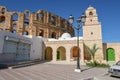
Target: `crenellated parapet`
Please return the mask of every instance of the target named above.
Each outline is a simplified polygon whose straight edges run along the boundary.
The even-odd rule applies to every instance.
[[[64,32],[68,32],[69,33],[73,36],[74,36],[74,31],[73,27],[68,21],[63,18],[59,16],[43,10],[39,10],[36,12],[32,12],[28,10],[26,10],[23,12],[9,12],[5,6],[0,6],[0,29],[2,30],[6,30],[10,32],[22,35],[28,35],[41,36],[47,38],[59,38],[59,36],[61,36]]]

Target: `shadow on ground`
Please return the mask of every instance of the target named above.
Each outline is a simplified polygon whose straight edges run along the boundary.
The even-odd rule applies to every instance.
[[[17,68],[29,66],[40,64],[46,63],[47,62],[51,62],[47,60],[42,61],[40,60],[33,60],[31,61],[22,61],[12,62],[8,62],[0,63],[0,69],[4,69],[9,68],[14,69],[12,68]]]

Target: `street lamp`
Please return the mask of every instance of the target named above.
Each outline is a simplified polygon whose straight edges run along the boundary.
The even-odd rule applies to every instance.
[[[79,46],[79,31],[82,27],[83,26],[79,24],[81,23],[84,24],[86,16],[83,14],[82,13],[81,18],[80,16],[77,20],[78,26],[74,28],[77,30],[77,45],[78,49],[77,53],[78,51],[77,62],[77,69],[76,67],[75,72],[81,72],[80,63],[80,59]],[[74,18],[71,14],[69,17],[69,22],[72,24],[74,22]]]

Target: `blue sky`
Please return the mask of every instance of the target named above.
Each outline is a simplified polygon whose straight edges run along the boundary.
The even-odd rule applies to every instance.
[[[90,5],[97,9],[97,13],[99,17],[99,22],[101,22],[102,26],[102,32],[103,42],[120,42],[120,23],[119,25],[120,21],[120,0],[0,0],[0,4],[1,6],[5,6],[7,7],[9,11],[17,11],[21,12],[26,10],[27,9],[31,11],[32,12],[36,12],[40,9],[51,12],[52,13],[60,16],[66,19],[68,19],[69,15],[72,14],[75,18],[76,20],[89,6]],[[77,24],[78,23],[74,22],[74,26],[77,26]],[[80,32],[80,35],[82,35],[82,32]]]

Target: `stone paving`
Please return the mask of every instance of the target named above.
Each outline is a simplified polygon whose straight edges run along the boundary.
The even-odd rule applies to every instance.
[[[0,80],[84,80],[82,79],[87,80],[93,80],[92,78],[97,76],[104,75],[106,72],[107,74],[107,70],[109,69],[103,68],[90,68],[83,66],[81,66],[82,72],[78,73],[79,72],[74,72],[74,70],[76,66],[76,65],[71,64],[73,65],[66,64],[68,65],[62,64],[55,64],[47,63],[43,63],[41,64],[34,65],[32,66],[24,67],[13,69],[6,69],[0,70]],[[87,78],[91,78],[92,79],[87,79]]]

